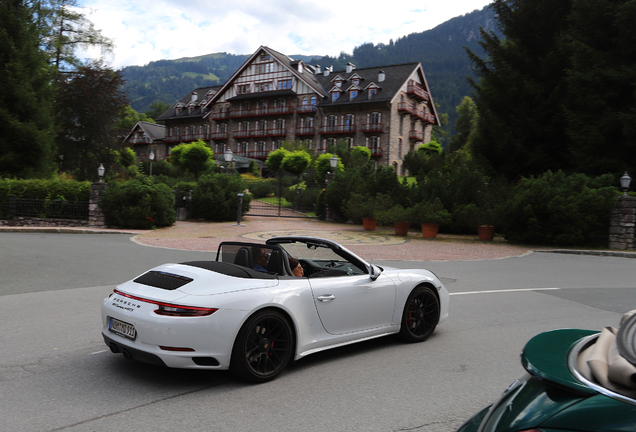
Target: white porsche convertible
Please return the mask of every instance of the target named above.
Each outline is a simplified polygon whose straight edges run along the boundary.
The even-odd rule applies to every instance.
[[[275,378],[290,361],[320,351],[395,333],[408,342],[420,342],[428,338],[439,323],[448,318],[449,294],[438,278],[428,270],[383,268],[370,264],[335,242],[319,238],[288,236],[272,238],[264,244],[236,242],[220,243],[215,261],[196,261],[177,264],[164,264],[118,286],[102,304],[103,338],[113,353],[121,353],[127,358],[175,368],[231,370],[239,376],[252,381],[261,382]]]

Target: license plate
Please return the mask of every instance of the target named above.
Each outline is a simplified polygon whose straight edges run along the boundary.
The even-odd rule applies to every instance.
[[[123,337],[133,340],[136,338],[136,331],[133,325],[132,325],[110,317],[109,324],[109,331],[113,332]]]

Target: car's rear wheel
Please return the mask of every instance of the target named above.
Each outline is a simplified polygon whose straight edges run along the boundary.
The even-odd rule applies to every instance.
[[[438,324],[440,312],[439,301],[432,288],[425,286],[418,286],[410,294],[406,302],[403,313],[399,336],[403,339],[410,342],[421,342],[428,338],[433,332]]]
[[[284,370],[291,358],[293,351],[293,336],[290,325],[286,317],[278,311],[272,310],[265,310],[256,313],[247,320],[240,330],[233,347],[231,365],[231,370],[240,377],[255,382],[263,382],[273,379]]]

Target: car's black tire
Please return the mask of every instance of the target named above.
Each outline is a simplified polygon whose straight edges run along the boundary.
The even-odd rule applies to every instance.
[[[274,378],[284,370],[292,357],[294,346],[293,334],[288,319],[281,313],[275,310],[264,310],[256,313],[249,318],[240,329],[233,347],[230,368],[232,372],[244,379],[255,382],[265,382]]]
[[[410,294],[406,302],[404,307],[399,335],[403,340],[410,342],[421,342],[427,339],[434,331],[439,321],[440,311],[439,301],[432,288],[428,286],[417,286]]]

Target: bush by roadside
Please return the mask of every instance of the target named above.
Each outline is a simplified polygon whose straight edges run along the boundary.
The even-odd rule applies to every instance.
[[[105,217],[107,225],[140,229],[147,229],[172,225],[176,220],[176,212],[174,208],[174,193],[167,185],[160,183],[155,183],[146,176],[132,181],[111,183],[104,193],[100,205]]]

